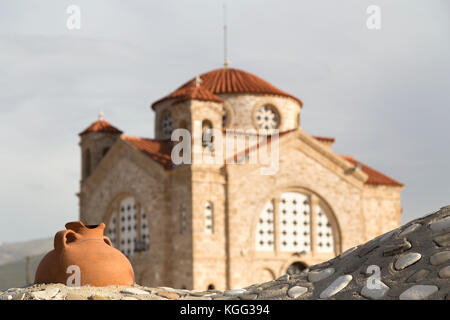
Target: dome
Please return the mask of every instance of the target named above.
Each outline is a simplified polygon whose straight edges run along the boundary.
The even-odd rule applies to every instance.
[[[303,102],[299,99],[277,88],[259,77],[242,70],[231,68],[221,68],[219,69],[213,70],[200,75],[202,89],[208,90],[211,94],[211,96],[219,94],[265,94],[282,96],[291,98],[298,102],[302,106]],[[188,88],[196,86],[196,79],[194,78],[189,81],[165,97],[151,104],[153,108],[159,103],[171,99],[175,99],[181,95]]]

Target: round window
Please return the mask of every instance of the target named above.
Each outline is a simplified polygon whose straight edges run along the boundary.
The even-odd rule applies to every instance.
[[[280,122],[280,118],[277,111],[276,110],[273,106],[269,105],[264,105],[256,110],[255,117],[255,122],[258,129],[263,130],[270,130],[277,129],[279,126]]]

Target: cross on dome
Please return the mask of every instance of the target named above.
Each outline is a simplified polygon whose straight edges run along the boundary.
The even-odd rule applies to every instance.
[[[100,111],[99,114],[98,119],[100,120],[104,120],[104,115],[103,111]]]

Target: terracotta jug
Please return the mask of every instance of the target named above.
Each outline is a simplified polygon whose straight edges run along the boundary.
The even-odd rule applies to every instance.
[[[36,272],[35,279],[35,283],[62,283],[71,286],[83,285],[100,286],[120,285],[127,286],[134,284],[134,274],[133,269],[128,259],[118,250],[113,247],[109,238],[103,235],[105,224],[103,223],[93,226],[85,225],[80,221],[75,222],[70,222],[65,225],[66,229],[58,232],[54,238],[54,250],[50,251],[41,261]]]

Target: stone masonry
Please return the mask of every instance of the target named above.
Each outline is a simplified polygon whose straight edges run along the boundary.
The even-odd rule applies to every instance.
[[[115,246],[127,254],[135,269],[136,281],[142,285],[163,286],[202,290],[212,288],[224,290],[278,278],[294,265],[310,266],[330,259],[355,246],[399,226],[401,213],[400,193],[404,185],[372,169],[360,168],[331,149],[334,138],[319,139],[308,134],[300,127],[302,104],[294,98],[277,94],[255,94],[248,92],[216,94],[223,102],[187,99],[183,101],[165,100],[153,106],[155,113],[155,140],[124,136],[119,130],[91,130],[81,135],[82,173],[79,196],[80,220],[87,224],[105,223],[112,230],[109,236],[116,240]],[[170,151],[163,151],[164,146],[172,147],[166,129],[184,128],[192,132],[195,123],[210,123],[213,128],[225,133],[227,129],[243,132],[255,129],[257,111],[267,106],[273,109],[279,119],[278,127],[280,131],[278,171],[271,175],[262,175],[260,169],[265,166],[246,161],[245,156],[254,156],[259,150],[251,140],[232,153],[240,163],[228,164],[225,157],[217,164],[196,163],[189,165],[176,165],[169,163]],[[306,249],[287,249],[281,240],[284,230],[280,203],[288,192],[306,197],[309,224],[304,241]],[[258,227],[265,209],[269,203],[273,203],[273,220],[265,232],[270,234],[273,251],[257,249]],[[126,231],[119,221],[112,227],[114,217],[120,221],[121,202],[132,199],[135,206],[134,230]],[[332,247],[327,251],[321,250],[317,236],[325,233],[317,228],[319,214],[325,215],[330,228]],[[148,244],[145,250],[125,251],[144,237]],[[248,154],[240,158],[240,152],[249,149]],[[293,217],[288,223],[298,223]],[[296,248],[300,245],[292,236]],[[247,73],[242,79],[252,78]],[[295,237],[299,238],[298,231],[294,230]],[[132,241],[129,245],[123,240]]]

